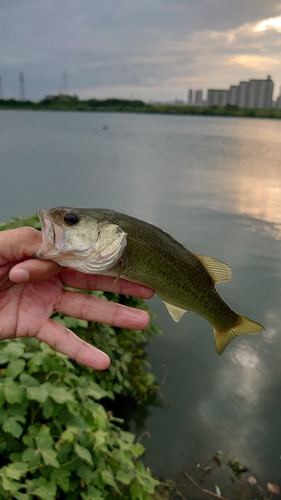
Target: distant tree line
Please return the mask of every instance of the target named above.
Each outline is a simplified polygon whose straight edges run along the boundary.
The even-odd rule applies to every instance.
[[[80,100],[75,96],[60,94],[55,96],[47,96],[42,100],[38,102],[28,101],[30,100],[21,101],[13,99],[0,100],[0,109],[19,109],[40,110],[83,111],[112,112],[156,113],[163,114],[200,115],[232,116],[245,117],[276,118],[281,118],[281,110],[271,109],[242,109],[232,105],[228,105],[224,107],[212,106],[211,107],[186,105],[184,104],[146,103],[140,100],[128,100],[113,98],[102,100],[98,99]]]

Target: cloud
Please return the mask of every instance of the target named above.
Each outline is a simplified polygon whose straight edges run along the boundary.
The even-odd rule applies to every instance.
[[[270,30],[275,30],[273,31],[281,32],[281,16],[276,16],[278,17],[269,18],[259,22],[254,28],[254,31],[258,32],[262,32]]]
[[[280,63],[277,58],[271,58],[273,57],[255,55],[243,54],[239,54],[232,57],[227,63],[238,65],[248,69],[253,69],[259,71],[262,67],[264,72],[272,69],[274,65],[279,65]]]
[[[39,99],[50,93],[56,93],[62,88],[62,73],[65,68],[68,73],[68,91],[84,97],[105,97],[112,95],[127,97],[132,94],[142,99],[171,100],[177,97],[186,98],[187,86],[206,89],[213,87],[227,88],[231,84],[253,77],[264,78],[268,72],[276,82],[281,83],[281,68],[277,63],[281,49],[280,32],[280,1],[248,0],[247,2],[226,0],[160,0],[139,2],[135,0],[108,0],[101,2],[66,0],[56,1],[30,0],[9,2],[4,0],[1,6],[0,31],[1,58],[0,69],[5,97],[13,96],[18,97],[18,72],[24,70],[27,98]]]

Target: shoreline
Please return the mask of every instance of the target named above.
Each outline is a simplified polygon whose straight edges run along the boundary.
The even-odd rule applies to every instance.
[[[281,119],[281,110],[273,109],[260,109],[238,108],[235,106],[228,106],[221,108],[216,106],[206,107],[189,106],[184,104],[147,104],[143,101],[135,100],[110,99],[102,100],[93,99],[87,100],[79,100],[74,96],[55,96],[54,98],[45,99],[39,102],[27,101],[18,101],[13,99],[5,100],[0,100],[0,110],[12,110],[69,111],[92,112],[123,112],[128,113],[151,114],[182,115],[211,116],[245,117],[256,118],[266,118]]]

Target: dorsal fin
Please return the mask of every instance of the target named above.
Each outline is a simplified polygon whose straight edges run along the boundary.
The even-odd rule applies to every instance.
[[[214,283],[225,282],[231,280],[231,269],[229,266],[222,262],[218,260],[211,257],[203,256],[198,254],[194,254],[200,261],[205,267],[211,276],[214,281]]]
[[[179,322],[182,317],[187,311],[163,301],[168,311],[174,320],[174,321]]]

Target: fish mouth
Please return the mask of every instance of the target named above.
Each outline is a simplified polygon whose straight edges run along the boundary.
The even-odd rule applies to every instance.
[[[37,213],[40,221],[42,232],[42,244],[40,248],[33,257],[40,259],[47,259],[51,257],[57,256],[61,251],[60,247],[63,241],[62,233],[61,228],[53,223],[49,215],[48,211],[43,210],[39,210]]]

